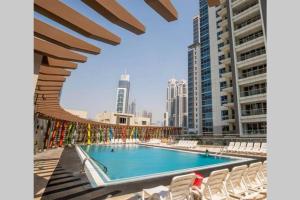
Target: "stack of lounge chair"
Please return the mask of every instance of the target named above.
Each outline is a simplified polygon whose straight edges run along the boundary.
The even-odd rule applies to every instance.
[[[229,145],[223,148],[222,152],[234,153],[251,154],[262,155],[266,155],[267,153],[267,144],[265,143],[260,143],[258,142],[253,144],[253,142],[230,142]]]
[[[241,199],[267,199],[267,160],[264,163],[260,162],[250,164],[249,167],[247,165],[237,166],[232,168],[231,172],[227,169],[213,171],[208,177],[203,179],[200,187],[192,185],[196,177],[194,173],[173,177],[173,178],[169,187],[161,186],[163,185],[153,188],[142,190],[142,199],[146,199],[147,195],[151,199],[180,199],[184,200],[193,199],[193,197],[200,197],[201,200],[213,200],[218,199],[218,200]]]
[[[159,144],[162,142],[160,141],[162,140],[153,138],[151,139],[146,143],[149,144]]]
[[[195,148],[197,145],[198,141],[188,140],[179,140],[179,142],[173,146],[175,146],[175,147],[190,148]]]

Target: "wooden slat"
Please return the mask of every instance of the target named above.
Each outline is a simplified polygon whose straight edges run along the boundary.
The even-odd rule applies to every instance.
[[[77,63],[75,63],[68,61],[57,59],[49,57],[47,57],[47,61],[49,66],[54,67],[60,68],[71,69],[76,69],[77,67]]]
[[[51,75],[45,75],[41,74],[38,76],[38,80],[46,81],[50,81],[63,82],[65,81],[65,77],[61,76]]]
[[[145,28],[143,24],[132,15],[122,6],[115,0],[108,0],[110,1],[104,0],[82,0],[83,2],[96,11],[108,20],[113,23],[136,34],[141,34],[145,33]]]
[[[58,94],[37,94],[39,98],[40,97],[46,97],[44,98],[50,97],[59,98],[60,95]]]
[[[63,3],[57,0],[34,0],[34,10],[63,25],[87,37],[102,41],[109,44],[116,45],[120,43],[121,39],[116,35],[107,30],[81,14]]]
[[[81,62],[86,62],[87,58],[87,57],[77,53],[73,52],[72,51],[65,48],[57,45],[38,38],[34,37],[34,51],[39,54],[48,56],[60,59],[72,61]]]
[[[37,86],[37,89],[41,91],[60,91],[61,89],[61,87],[53,87],[49,86],[51,87],[43,86]]]
[[[52,75],[68,76],[70,76],[71,72],[67,70],[54,67],[44,65],[40,65],[40,67],[39,74]]]
[[[177,20],[177,12],[175,8],[172,4],[170,0],[144,0],[147,4],[159,14],[166,20],[169,22],[172,21]]]
[[[38,90],[34,92],[37,94],[58,94],[61,92],[59,91],[42,91]]]
[[[207,0],[208,6],[211,7],[219,6],[220,4],[220,0]]]
[[[38,86],[53,86],[58,87],[56,86],[62,87],[63,83],[64,82],[58,82],[48,81],[44,81],[38,80],[37,83]]]
[[[34,19],[34,35],[38,37],[66,48],[84,52],[87,53],[95,54],[95,55],[100,53],[100,49],[97,47],[71,35],[67,33],[41,21],[37,19]]]

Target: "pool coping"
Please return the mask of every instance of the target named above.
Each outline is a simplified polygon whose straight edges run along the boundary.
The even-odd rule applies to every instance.
[[[134,176],[134,177],[118,179],[111,180],[100,168],[87,154],[79,145],[76,145],[76,150],[82,163],[85,158],[88,158],[85,165],[84,169],[88,178],[91,183],[92,187],[101,187],[120,184],[125,183],[130,183],[139,181],[165,177],[173,175],[177,175],[185,173],[189,173],[202,170],[208,170],[214,168],[223,167],[229,166],[235,164],[240,164],[255,160],[253,158],[249,158],[227,155],[217,155],[215,156],[237,159],[239,160],[231,161],[226,163],[222,163],[214,164],[207,166],[196,167],[185,169],[176,170],[165,172],[157,173],[150,175]],[[150,146],[142,144],[135,144],[151,148],[159,148],[169,150],[195,154],[205,154],[202,152],[191,151],[180,149],[175,149],[166,147],[154,146]],[[103,179],[104,176],[105,178],[109,182],[105,182]],[[100,144],[92,144],[95,145],[102,145]],[[211,155],[215,155],[212,152]],[[103,176],[101,178],[100,174]],[[125,145],[127,144],[122,144]]]

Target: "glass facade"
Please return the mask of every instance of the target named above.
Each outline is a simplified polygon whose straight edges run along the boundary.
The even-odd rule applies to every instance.
[[[189,50],[188,53],[188,127],[190,128],[194,128],[195,124],[194,123],[194,71],[193,64],[194,60],[193,58],[194,52],[193,50]]]
[[[200,41],[201,49],[200,47],[201,61],[201,81],[202,89],[201,87],[202,105],[202,132],[205,133],[212,133],[213,131],[212,107],[211,76],[210,50],[210,46],[209,41],[210,43],[209,34],[209,26],[208,11],[208,7],[207,0],[201,0],[199,1],[200,7]]]

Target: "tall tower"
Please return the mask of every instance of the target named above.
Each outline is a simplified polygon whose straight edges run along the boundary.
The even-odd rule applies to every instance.
[[[118,84],[117,92],[117,96],[116,107],[117,113],[128,113],[128,106],[129,96],[130,86],[129,75],[127,74],[122,74]]]
[[[199,15],[193,18],[193,44],[188,47],[188,93],[189,91],[188,100],[188,120],[189,132],[200,134],[205,134],[209,135],[216,134],[216,135],[221,134],[222,124],[220,112],[221,107],[220,102],[219,70],[218,61],[217,37],[216,14],[216,7],[208,7],[207,0],[199,0]]]
[[[198,15],[193,18],[193,44],[188,47],[188,129],[190,133],[198,133],[201,128],[200,118],[201,114],[201,109],[200,111],[201,106],[199,101],[200,97],[200,90],[201,86],[199,76],[201,72],[200,67],[201,62],[200,59],[200,42],[199,44],[200,38],[200,16]]]
[[[187,110],[187,84],[185,80],[178,81],[175,79],[170,79],[168,82],[166,108],[166,113],[164,113],[164,125],[171,126],[182,127],[186,129],[187,127],[187,119],[188,115]]]
[[[221,100],[222,108],[221,114],[223,123],[222,130],[223,134],[238,134],[242,136],[255,135],[266,136],[267,124],[267,100],[266,96],[267,92],[267,84],[266,80],[267,66],[266,43],[267,42],[266,27],[266,4],[267,0],[262,0],[240,1],[229,0],[225,1],[221,1],[216,10],[218,33],[218,45],[220,69]]]

